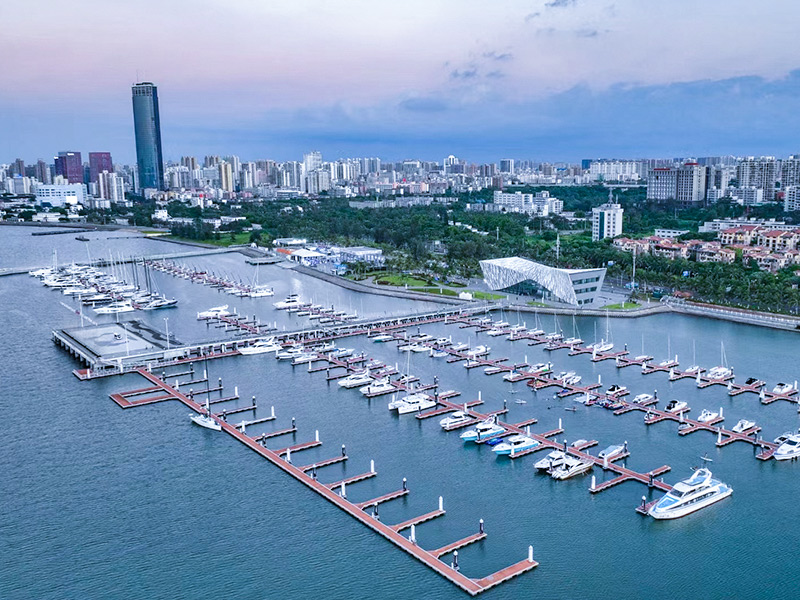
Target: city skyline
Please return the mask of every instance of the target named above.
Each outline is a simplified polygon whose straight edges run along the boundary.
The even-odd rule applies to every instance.
[[[329,156],[439,159],[452,153],[478,163],[510,156],[555,161],[604,156],[787,155],[799,151],[793,137],[800,124],[794,101],[800,89],[799,45],[792,29],[800,8],[787,0],[775,0],[769,8],[740,1],[713,1],[698,5],[681,0],[643,5],[627,0],[596,4],[578,0],[544,0],[487,7],[480,2],[424,4],[413,0],[398,15],[371,3],[353,2],[344,7],[313,1],[300,6],[268,6],[244,0],[224,5],[146,2],[138,8],[79,0],[80,11],[51,2],[0,9],[15,25],[2,44],[14,55],[27,57],[8,66],[0,96],[0,156],[23,156],[28,162],[51,156],[61,148],[103,149],[129,165],[136,157],[128,87],[139,80],[153,81],[160,87],[164,159],[177,160],[181,155],[225,154],[290,160],[315,147]],[[144,46],[132,35],[146,15],[152,34]],[[59,52],[72,68],[54,72],[51,55]],[[211,40],[222,37],[229,40],[223,52]]]

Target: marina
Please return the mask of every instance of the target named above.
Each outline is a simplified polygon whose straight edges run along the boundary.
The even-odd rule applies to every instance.
[[[713,459],[713,475],[737,490],[733,497],[681,520],[689,525],[729,519],[755,496],[738,474],[770,465],[763,473],[764,486],[791,476],[792,465],[771,461],[777,445],[771,438],[784,430],[796,430],[797,393],[791,368],[771,373],[758,361],[746,364],[727,341],[736,374],[719,382],[705,375],[715,363],[714,350],[698,352],[703,373],[682,371],[679,360],[653,365],[653,358],[634,357],[621,341],[606,352],[587,350],[583,342],[555,348],[554,340],[516,328],[523,320],[505,306],[406,311],[406,315],[373,315],[331,326],[286,328],[271,301],[239,318],[248,326],[260,325],[257,334],[237,326],[238,334],[197,321],[195,313],[229,301],[205,297],[170,316],[169,349],[162,319],[144,318],[150,336],[111,315],[100,340],[93,341],[91,324],[74,325],[81,315],[64,312],[44,289],[42,308],[52,305],[53,339],[84,364],[61,354],[75,372],[75,391],[114,428],[117,417],[85,398],[88,389],[106,389],[120,424],[153,421],[148,434],[183,444],[201,442],[212,458],[221,449],[214,436],[238,441],[277,469],[272,469],[319,493],[311,498],[280,485],[266,497],[286,515],[289,497],[316,515],[316,495],[322,495],[352,522],[395,546],[377,553],[394,565],[397,546],[464,593],[509,597],[523,592],[562,593],[547,571],[564,563],[548,532],[551,521],[569,533],[587,519],[599,537],[606,523],[622,531],[630,547],[644,543],[633,508],[641,512],[643,492],[647,511],[705,456]],[[459,433],[494,415],[502,429],[501,444],[515,436],[536,440],[537,446],[498,455],[489,443],[463,444]],[[565,438],[581,444],[566,444],[566,454],[592,468],[563,481],[536,474],[533,464],[549,453],[565,449]],[[276,361],[273,352],[245,358],[239,351],[273,335],[283,347],[306,346],[313,355],[309,362]],[[349,532],[334,545],[376,553],[376,541],[360,540],[347,524],[322,510],[313,527]],[[356,372],[390,380],[394,392],[370,397],[335,383]],[[393,394],[413,393],[428,395],[436,406],[406,416],[385,410]],[[497,487],[505,498],[516,498],[517,510],[508,510],[477,493],[476,482]],[[207,401],[221,431],[207,430],[190,423],[184,412],[205,413]],[[469,418],[449,433],[438,421],[461,411]],[[596,450],[628,440],[628,450],[604,460]],[[673,398],[686,399],[689,413],[670,413],[663,408]],[[680,539],[681,531],[643,528],[658,539]],[[228,499],[251,493],[244,479],[228,493]],[[190,282],[170,276],[176,298]],[[418,577],[419,567],[400,564],[405,579]],[[290,392],[276,394],[266,382],[284,382]],[[344,343],[354,354],[339,358],[328,345],[341,349]],[[562,377],[566,371],[582,376],[578,383],[567,383]],[[399,352],[402,344],[411,344],[429,351]],[[509,321],[510,326],[478,324],[485,319]],[[240,477],[257,477],[251,464],[238,473]],[[295,474],[294,469],[327,490],[328,495]],[[625,330],[613,321],[613,336],[624,339]],[[370,341],[380,335],[392,336],[387,344]],[[707,421],[697,420],[703,411],[718,415]],[[781,507],[782,498],[771,496],[764,501]],[[549,568],[526,575],[540,561]],[[605,576],[591,568],[602,589]],[[226,461],[239,462],[238,453],[227,454]],[[276,288],[277,301],[290,294]],[[389,539],[383,525],[400,539]],[[28,278],[9,278],[22,286]],[[538,527],[523,525],[531,517]],[[608,393],[616,386],[627,393]],[[714,535],[727,535],[723,526]]]

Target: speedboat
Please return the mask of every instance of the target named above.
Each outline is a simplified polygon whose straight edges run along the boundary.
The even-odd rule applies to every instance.
[[[645,393],[637,395],[633,399],[633,403],[642,403],[651,401],[654,397],[653,395]]]
[[[380,381],[376,381],[359,389],[360,392],[365,395],[371,395],[388,393],[394,391],[397,389],[388,379],[385,379]]]
[[[416,393],[404,397],[400,404],[397,407],[398,414],[407,414],[424,410],[435,407],[437,403],[433,398],[423,393]]]
[[[626,446],[623,444],[619,444],[615,445],[611,445],[606,448],[598,453],[598,457],[602,459],[608,459],[610,460],[622,454],[626,451]]]
[[[496,416],[493,416],[477,424],[475,428],[466,431],[461,434],[460,438],[465,441],[478,442],[491,438],[505,432],[504,428],[497,424]]]
[[[772,392],[776,394],[785,394],[793,390],[794,388],[792,384],[784,383],[779,383],[773,388]]]
[[[355,373],[341,379],[337,382],[339,386],[349,389],[352,388],[367,385],[372,382],[372,377],[370,376],[368,370],[360,373]]]
[[[552,470],[551,475],[554,479],[561,480],[567,479],[577,475],[584,474],[591,470],[593,466],[593,462],[588,460],[584,460],[568,455],[566,455],[561,465]]]
[[[719,417],[719,413],[704,409],[697,418],[697,421],[701,423],[707,423],[716,419]]]
[[[746,419],[741,419],[732,427],[732,431],[736,433],[742,433],[752,428],[756,425],[755,421],[751,421]]]
[[[732,369],[722,366],[712,367],[707,373],[706,376],[709,379],[719,380],[720,379],[726,379],[732,375]]]
[[[687,402],[673,399],[669,401],[665,408],[665,412],[676,414],[688,410],[688,406]]]
[[[776,460],[780,461],[792,459],[800,457],[800,434],[792,434],[782,443],[778,446],[773,455]]]
[[[612,396],[619,395],[627,391],[627,387],[614,384],[606,391],[606,395]]]
[[[712,478],[712,474],[707,468],[702,468],[695,471],[691,477],[676,483],[674,487],[649,509],[648,514],[656,519],[672,519],[682,517],[719,501],[731,495],[733,489],[729,486]]]
[[[546,471],[554,470],[563,464],[565,456],[566,456],[563,450],[553,450],[546,456],[535,463],[534,466],[537,470]]]
[[[451,428],[471,421],[474,419],[468,413],[461,411],[456,411],[439,421],[440,426],[445,429]]]
[[[222,316],[227,316],[231,314],[228,310],[228,305],[221,305],[223,306],[214,307],[207,310],[203,311],[197,313],[197,319],[205,319],[216,318]]]
[[[281,344],[272,339],[268,339],[266,340],[260,340],[251,345],[238,348],[240,354],[245,355],[251,355],[262,354],[272,352],[276,352],[282,349]]]
[[[512,455],[522,451],[528,450],[539,446],[540,442],[524,435],[518,434],[510,437],[503,442],[498,444],[493,447],[492,451],[499,455]]]

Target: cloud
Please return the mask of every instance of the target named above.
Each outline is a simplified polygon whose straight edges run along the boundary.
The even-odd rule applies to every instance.
[[[541,16],[541,12],[535,12],[527,14],[524,18],[524,22],[527,23],[534,19],[539,17]]]
[[[503,52],[489,51],[482,54],[483,58],[484,58],[496,61],[508,61],[514,58],[513,54],[510,52]]]
[[[453,70],[450,74],[451,79],[458,79],[463,80],[472,79],[478,76],[478,72],[476,68],[471,67],[461,70],[457,69]]]
[[[498,70],[494,70],[487,73],[486,73],[485,77],[488,78],[494,78],[492,79],[502,78],[506,76],[506,74],[502,71]]]
[[[564,8],[575,4],[577,0],[552,0],[545,3],[545,7],[550,8]]]
[[[577,37],[588,38],[593,38],[598,36],[600,32],[596,29],[585,28],[577,30],[574,32]]]
[[[398,105],[403,109],[407,111],[428,113],[441,112],[447,110],[447,105],[442,101],[436,98],[430,97],[412,97],[400,101]]]

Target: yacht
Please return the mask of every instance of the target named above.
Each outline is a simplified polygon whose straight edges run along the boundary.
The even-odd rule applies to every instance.
[[[216,318],[222,316],[227,316],[231,314],[228,310],[228,305],[221,305],[223,306],[214,307],[207,310],[203,311],[197,313],[197,319],[205,319]]]
[[[140,310],[155,310],[165,308],[169,308],[176,307],[178,303],[177,299],[169,299],[164,297],[162,298],[154,298],[148,301],[144,304],[140,306]]]
[[[397,407],[398,414],[407,414],[424,410],[435,407],[437,403],[433,398],[423,393],[416,393],[404,397],[401,403]]]
[[[495,337],[500,336],[505,334],[506,332],[502,329],[493,329],[486,332],[486,336]]]
[[[206,404],[206,414],[190,414],[191,421],[200,426],[209,429],[217,431],[221,431],[221,425],[211,414],[208,401]]]
[[[471,421],[474,419],[469,414],[463,411],[456,411],[439,421],[440,426],[445,429],[451,428]]]
[[[277,352],[282,349],[281,344],[272,339],[260,340],[249,346],[243,346],[238,348],[239,353],[243,355],[250,355],[263,354],[273,352]]]
[[[415,353],[429,352],[430,348],[426,346],[421,343],[417,343],[417,344],[412,345],[411,351]]]
[[[538,441],[524,435],[518,434],[510,437],[493,447],[492,451],[499,455],[510,455],[527,450],[535,448],[540,444]]]
[[[783,383],[779,383],[773,388],[772,392],[776,394],[785,394],[793,390],[794,388],[792,384]]]
[[[338,385],[348,389],[368,385],[373,381],[368,370],[367,371],[352,374],[337,381]]]
[[[790,437],[796,434],[796,433],[800,433],[800,428],[796,431],[789,431],[785,432],[779,436],[774,439],[774,443],[780,445],[786,441]]]
[[[463,441],[479,442],[498,435],[506,431],[502,426],[497,424],[497,420],[495,416],[492,416],[477,424],[475,428],[466,431],[461,434],[460,437]]]
[[[756,426],[755,421],[751,421],[746,419],[741,419],[733,426],[731,430],[736,433],[742,433]]]
[[[339,359],[351,357],[354,353],[355,350],[352,348],[337,348],[330,351],[329,355],[334,358],[339,358]]]
[[[558,480],[564,480],[578,475],[587,473],[593,466],[593,462],[589,460],[585,460],[569,455],[564,457],[562,464],[551,471],[551,477]]]
[[[290,347],[276,352],[276,358],[279,360],[292,360],[298,356],[302,355],[306,352],[304,348],[295,346],[296,347]]]
[[[720,379],[726,379],[732,375],[732,371],[730,368],[722,366],[712,367],[707,373],[706,376],[709,379],[719,380]]]
[[[93,309],[95,313],[100,314],[115,314],[127,312],[131,312],[135,310],[130,302],[120,301],[122,302],[114,302],[105,306],[98,307]]]
[[[290,295],[284,300],[273,303],[273,306],[277,309],[282,310],[301,306],[302,303],[297,295]]]
[[[449,356],[449,353],[443,350],[435,350],[431,349],[430,352],[430,357],[437,358],[441,358]]]
[[[318,356],[316,352],[308,351],[304,351],[304,352],[297,354],[293,359],[291,364],[294,365],[305,364],[313,362],[317,360]]]
[[[534,336],[541,336],[545,334],[545,330],[538,328],[532,329],[529,333]]]
[[[606,395],[612,396],[619,395],[627,391],[627,387],[614,384],[606,390]]]
[[[664,410],[669,413],[677,414],[688,410],[688,406],[687,402],[673,399],[674,400],[669,401]]]
[[[707,468],[702,468],[695,471],[691,477],[676,483],[674,487],[649,509],[648,514],[656,519],[672,519],[682,517],[717,502],[730,495],[733,490],[727,485],[712,478],[712,474]]]
[[[257,287],[250,289],[247,293],[248,296],[253,298],[262,297],[267,297],[274,296],[274,292],[273,288],[269,287]]]
[[[388,379],[385,379],[380,381],[376,381],[359,389],[360,392],[365,395],[370,395],[388,393],[394,391],[397,389]]]
[[[476,357],[480,355],[487,354],[491,348],[483,345],[479,345],[474,348],[465,352],[466,355],[472,357]]]
[[[576,375],[568,376],[566,377],[563,382],[566,385],[576,385],[580,383],[582,379],[581,375],[574,374]]]
[[[574,346],[579,345],[583,343],[583,340],[577,337],[570,337],[563,340],[563,344],[565,344],[568,346]]]
[[[619,444],[617,445],[611,445],[606,448],[598,453],[598,457],[602,459],[606,459],[611,460],[626,452],[626,448],[624,444]]]
[[[409,343],[398,346],[398,350],[404,352],[409,352],[413,351],[416,346],[417,345],[412,343]]]
[[[638,395],[633,398],[633,403],[642,403],[651,401],[654,397],[652,394],[643,393]]]
[[[419,343],[427,342],[434,339],[432,335],[428,334],[419,334],[415,336],[413,336],[414,342],[415,340],[418,344]]]
[[[774,458],[779,461],[794,459],[800,457],[800,434],[792,434],[783,442],[778,446],[773,455]]]
[[[613,349],[614,345],[612,342],[607,342],[604,340],[599,341],[601,342],[596,342],[586,347],[593,351],[598,353],[607,352]]]
[[[515,378],[521,374],[516,371],[512,370],[503,375],[503,380],[513,382]],[[487,367],[486,371],[490,372],[486,374],[495,373],[490,369],[494,369],[497,367]]]
[[[538,471],[548,471],[553,470],[563,464],[565,456],[566,456],[563,450],[553,450],[544,457],[535,463],[534,466]]]
[[[450,339],[445,337],[441,337],[436,339],[434,343],[438,346],[442,347],[450,345],[451,343]]]
[[[685,372],[688,373],[695,375],[701,371],[701,367],[698,365],[692,365],[686,369]]]
[[[528,370],[531,373],[535,375],[542,375],[551,372],[551,363],[538,363],[531,366]]]
[[[482,364],[483,364],[480,360],[475,358],[472,358],[463,363],[463,367],[468,369],[480,366]]]
[[[454,351],[459,352],[465,350],[469,348],[469,344],[461,342],[452,346],[451,345],[451,350]]]
[[[701,423],[707,423],[716,419],[719,417],[719,413],[704,409],[697,418],[697,421]]]

